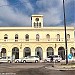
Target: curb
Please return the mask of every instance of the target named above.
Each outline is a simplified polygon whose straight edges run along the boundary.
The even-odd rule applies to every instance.
[[[71,70],[75,70],[75,67],[64,67],[60,68],[62,67],[58,67],[54,66],[56,67],[52,66],[53,67],[49,66],[51,67],[45,67],[45,69],[55,70],[60,71],[66,71]]]

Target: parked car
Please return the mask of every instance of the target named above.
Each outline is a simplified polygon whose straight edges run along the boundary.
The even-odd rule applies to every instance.
[[[48,57],[44,59],[44,62],[51,62],[51,56],[48,56]]]
[[[19,63],[23,61],[21,60],[24,58],[18,58],[20,59],[15,59],[15,63]]]
[[[60,62],[62,59],[63,58],[59,55],[54,55],[53,58],[54,62]]]
[[[60,62],[62,59],[63,58],[59,55],[51,55],[47,57],[44,61],[45,62],[52,62],[51,58],[52,59],[53,57],[53,62]]]
[[[0,62],[6,62],[11,63],[12,61],[11,57],[7,56],[8,57],[0,57]]]
[[[28,56],[22,59],[23,64],[24,63],[29,62],[35,62],[36,63],[40,61],[39,56]]]

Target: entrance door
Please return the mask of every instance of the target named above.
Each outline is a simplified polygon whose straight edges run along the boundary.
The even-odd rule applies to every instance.
[[[15,59],[19,59],[19,49],[16,47],[15,46],[12,50],[12,57]]]
[[[35,50],[35,55],[39,56],[40,58],[41,61],[43,57],[43,52],[41,47],[37,47]]]
[[[48,47],[47,50],[47,57],[51,55],[54,55],[54,49],[52,47]]]
[[[29,47],[25,47],[24,50],[24,54],[23,55],[24,57],[31,56],[31,49]]]
[[[2,48],[1,53],[1,57],[6,57],[6,49],[4,48]]]
[[[60,55],[64,61],[65,57],[65,49],[63,47],[59,47],[58,50],[58,55]]]

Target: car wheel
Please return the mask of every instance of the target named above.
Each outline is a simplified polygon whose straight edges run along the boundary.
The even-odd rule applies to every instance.
[[[26,63],[26,60],[24,60],[23,63]]]
[[[8,63],[11,63],[11,61],[8,61]]]
[[[47,62],[47,60],[44,60],[44,62]]]
[[[55,60],[56,64],[58,61],[59,60]]]
[[[38,60],[36,60],[35,63],[38,63]]]
[[[17,63],[19,63],[18,59],[16,62]]]

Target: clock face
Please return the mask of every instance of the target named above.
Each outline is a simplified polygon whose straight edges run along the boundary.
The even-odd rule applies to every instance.
[[[34,19],[37,21],[39,21],[39,18]]]

